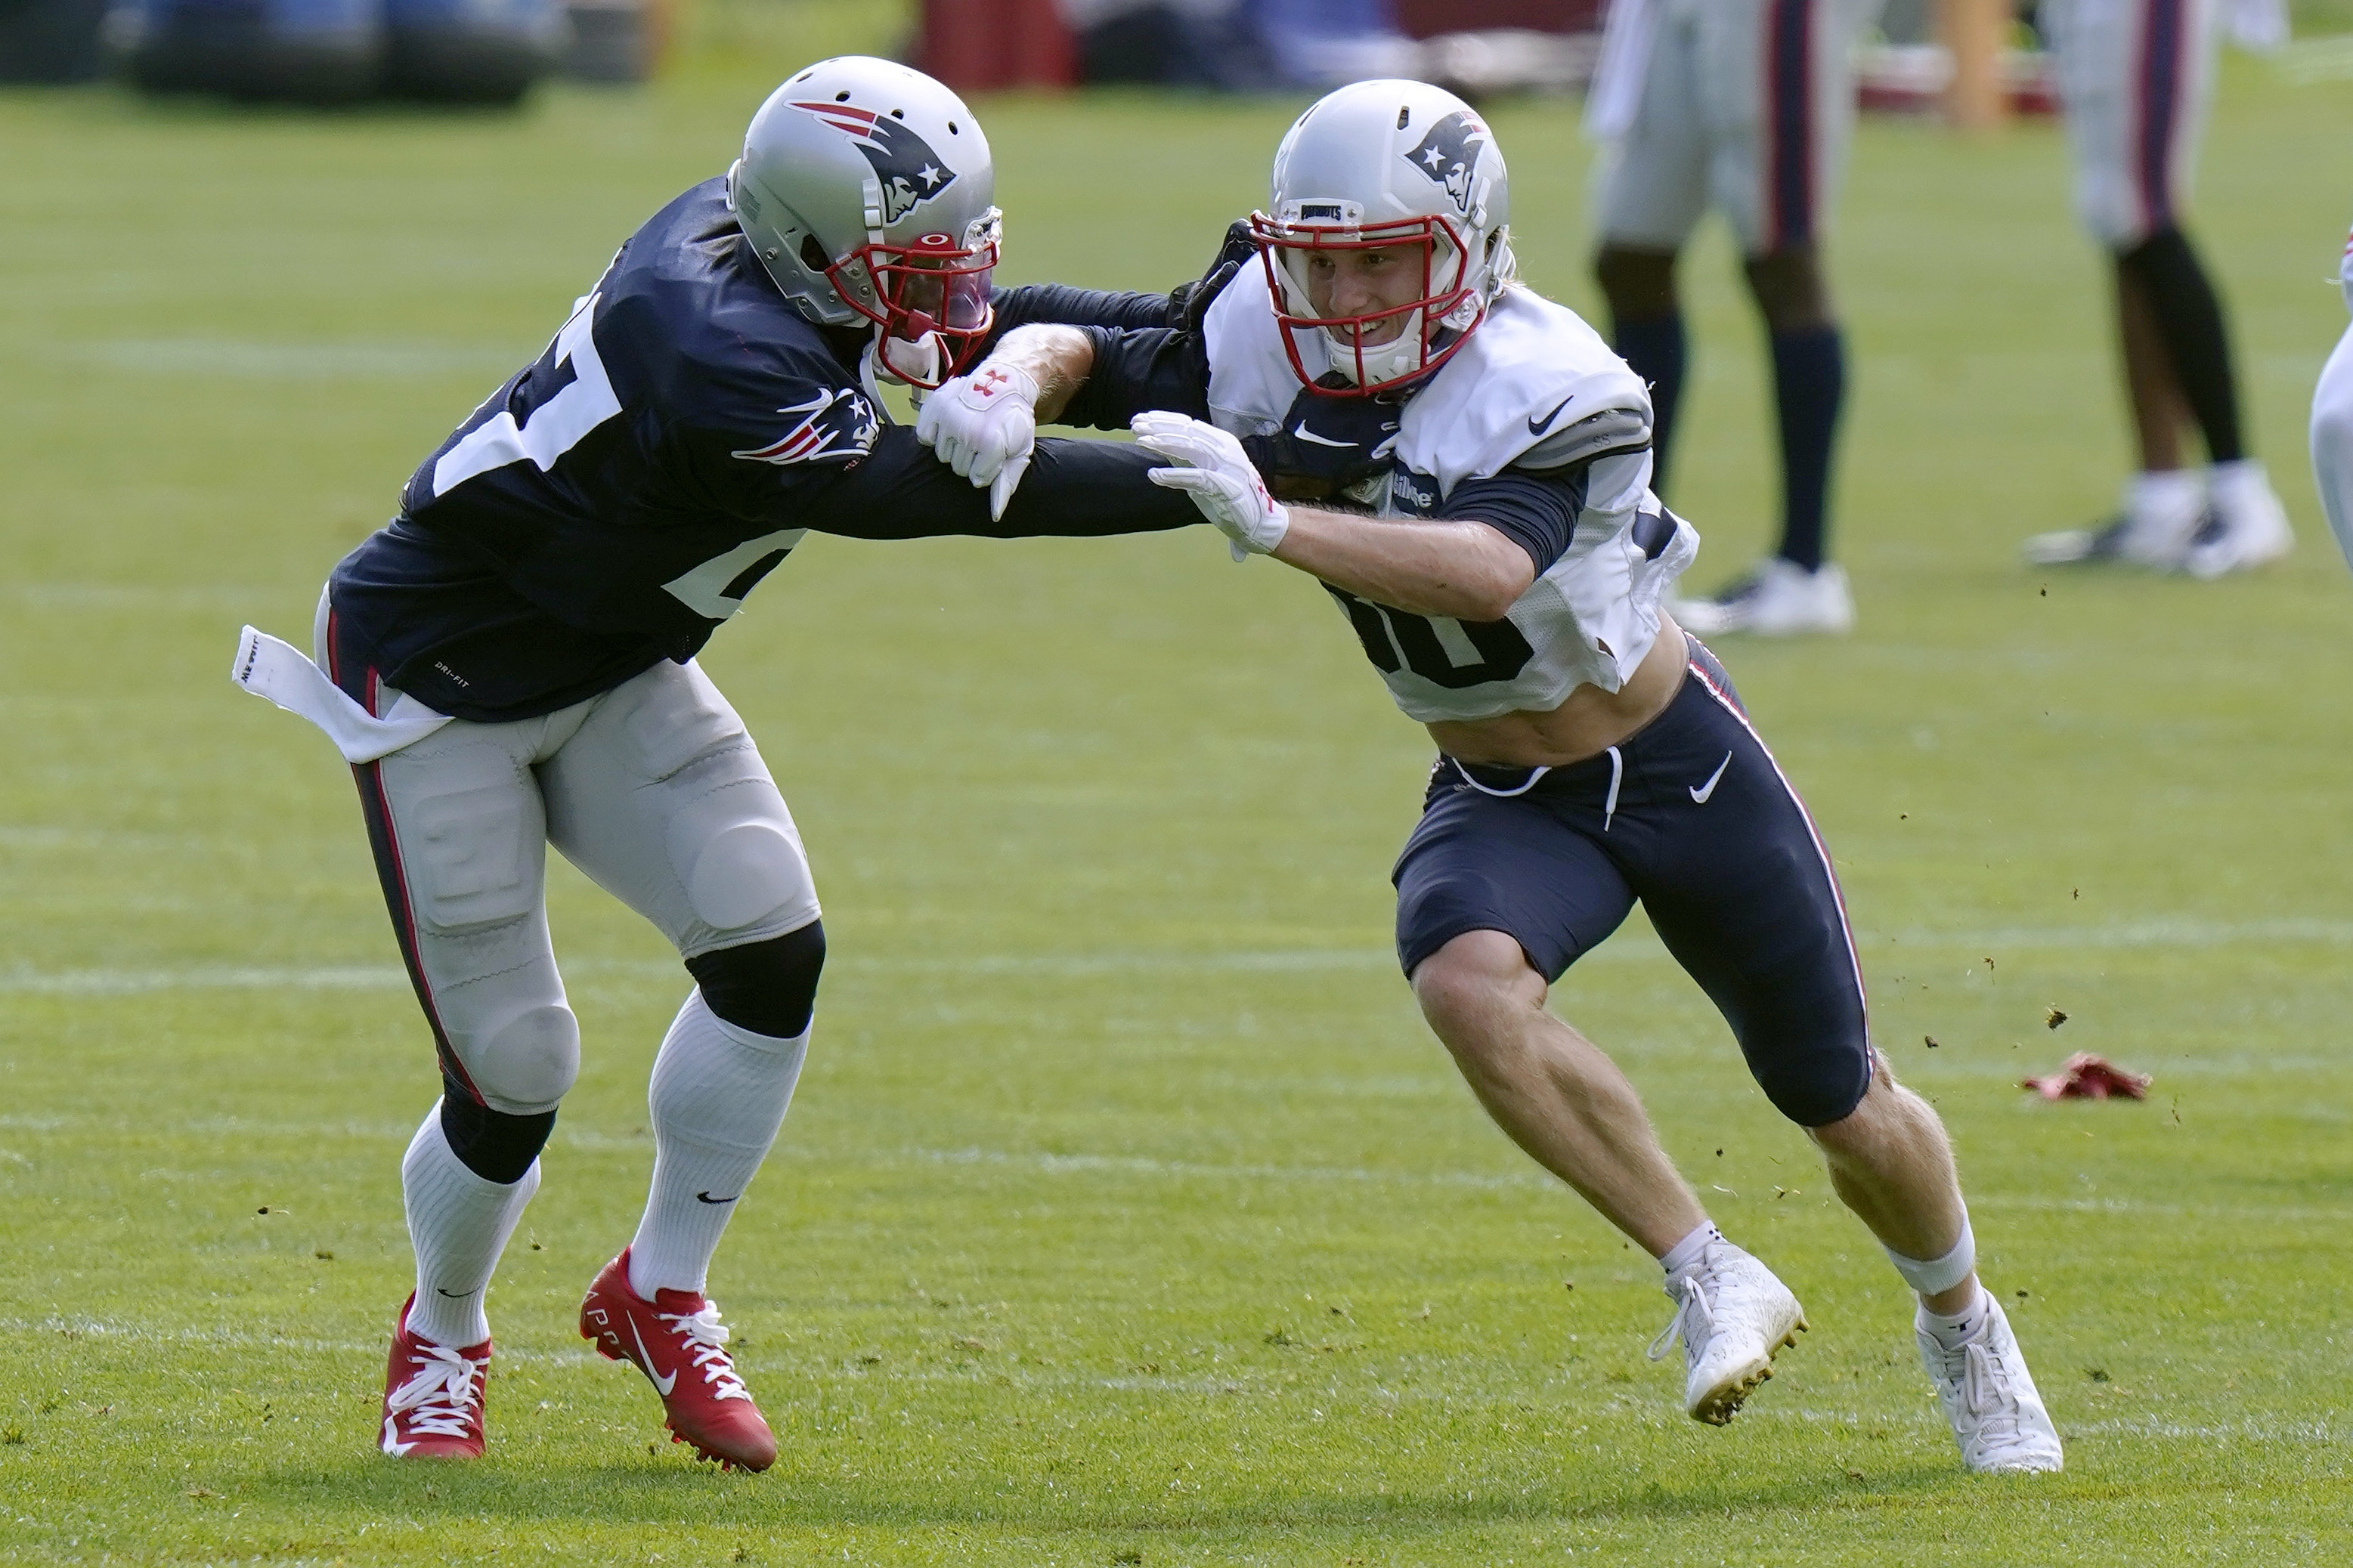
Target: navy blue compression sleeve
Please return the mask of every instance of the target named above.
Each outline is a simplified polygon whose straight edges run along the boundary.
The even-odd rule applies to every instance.
[[[870,455],[822,489],[796,496],[788,521],[827,533],[877,541],[963,534],[992,537],[1093,536],[1171,530],[1201,521],[1201,515],[1185,492],[1153,485],[1145,475],[1163,461],[1132,444],[1047,437],[1037,442],[1032,461],[1002,520],[989,519],[987,491],[957,476],[905,426],[882,432]]]
[[[1556,563],[1570,544],[1577,517],[1584,506],[1587,485],[1586,464],[1540,474],[1510,469],[1491,478],[1459,484],[1444,500],[1440,510],[1445,519],[1484,522],[1525,550],[1539,577]]]
[[[1083,327],[1095,356],[1087,380],[1074,395],[1058,421],[1068,426],[1124,430],[1134,414],[1160,409],[1207,419],[1209,369],[1206,349],[1198,336],[1167,329],[1127,330]]]
[[[992,290],[991,300],[997,315],[987,344],[992,348],[998,338],[1017,326],[1041,322],[1126,329],[1159,328],[1168,325],[1169,296],[1164,293],[1112,292],[1087,289],[1054,283],[1039,283]]]

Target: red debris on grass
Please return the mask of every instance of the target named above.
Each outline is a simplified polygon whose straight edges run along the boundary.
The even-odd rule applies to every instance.
[[[2056,1071],[2046,1076],[2023,1079],[2021,1087],[2034,1090],[2046,1100],[2054,1100],[2066,1098],[2144,1100],[2152,1079],[2149,1075],[2128,1072],[2091,1053],[2078,1053],[2069,1058]]]

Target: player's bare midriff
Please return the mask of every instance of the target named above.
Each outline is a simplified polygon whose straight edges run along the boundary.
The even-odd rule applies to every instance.
[[[1689,659],[1683,632],[1662,614],[1659,636],[1631,678],[1615,693],[1589,685],[1579,685],[1560,706],[1545,712],[1516,711],[1484,720],[1436,721],[1426,726],[1441,752],[1464,763],[1508,767],[1561,767],[1586,760],[1626,741],[1663,711],[1680,690]]]

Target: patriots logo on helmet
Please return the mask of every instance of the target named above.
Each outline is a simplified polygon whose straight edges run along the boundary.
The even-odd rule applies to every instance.
[[[1467,110],[1455,110],[1436,121],[1417,146],[1403,156],[1422,174],[1443,188],[1461,214],[1468,216],[1473,198],[1472,174],[1481,148],[1488,142],[1488,130]]]
[[[815,462],[852,461],[868,457],[880,428],[880,418],[864,396],[850,388],[822,389],[808,402],[779,408],[777,413],[805,416],[787,435],[765,447],[731,452],[735,458],[783,466]]]
[[[875,173],[881,189],[884,224],[894,224],[916,205],[939,195],[959,177],[919,134],[900,121],[847,103],[828,101],[793,102],[792,107],[812,114],[851,138]]]

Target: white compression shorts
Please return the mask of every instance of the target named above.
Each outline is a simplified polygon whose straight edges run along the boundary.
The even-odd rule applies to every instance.
[[[1589,128],[1604,139],[1594,193],[1595,227],[1606,243],[1679,250],[1710,204],[1725,212],[1746,255],[1757,256],[1817,242],[1826,231],[1852,135],[1856,88],[1851,56],[1859,37],[1875,18],[1883,0],[1613,0],[1601,73],[1594,84]]]
[[[807,925],[821,912],[799,835],[786,804],[739,717],[698,666],[662,662],[607,692],[543,717],[497,724],[452,720],[422,739],[355,768],[373,847],[405,961],[435,1036],[444,1074],[494,1110],[523,1115],[552,1110],[577,1076],[578,1034],[551,948],[544,899],[545,847],[551,844],[600,886],[654,924],[685,958],[769,939]],[[321,659],[341,688],[381,712],[396,695],[338,655],[332,618],[326,616]]]
[[[2055,65],[2075,174],[2075,202],[2079,218],[2094,237],[2114,250],[2127,249],[2176,222],[2191,184],[2196,149],[2211,89],[2218,36],[2215,0],[2045,0],[2041,15]]]

